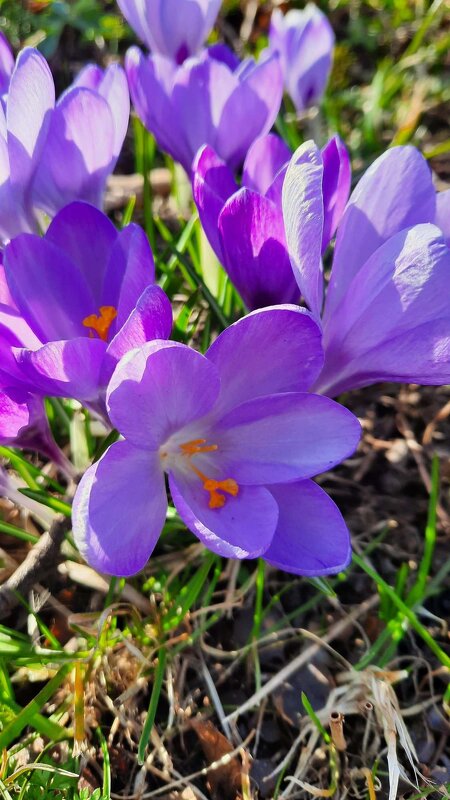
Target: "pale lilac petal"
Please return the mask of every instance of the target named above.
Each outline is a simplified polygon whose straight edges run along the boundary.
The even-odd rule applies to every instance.
[[[12,73],[14,68],[14,57],[9,43],[5,35],[0,30],[0,95],[6,94],[8,91]]]
[[[118,291],[114,294],[114,300],[110,302],[104,300],[104,285],[113,248],[118,236],[117,230],[107,216],[94,206],[84,202],[73,202],[59,211],[48,228],[45,239],[51,242],[63,252],[84,278],[90,289],[95,307],[86,311],[85,317],[88,313],[97,313],[100,305],[117,305]],[[72,296],[68,299],[72,303]]]
[[[149,3],[145,0],[117,0],[119,8],[131,27],[140,39],[144,42],[152,49],[154,45],[153,38],[149,33],[149,29],[147,15],[151,15],[157,7],[154,1]],[[155,22],[158,20],[151,20]]]
[[[107,402],[110,418],[121,434],[134,445],[157,449],[173,434],[189,423],[205,415],[211,408],[219,394],[220,382],[216,368],[210,361],[199,353],[177,342],[156,341],[148,343],[123,358],[119,363],[109,384]]]
[[[275,134],[268,134],[257,139],[250,148],[244,161],[242,182],[244,186],[265,195],[275,179],[278,173],[289,161],[292,155],[291,151],[283,140]]]
[[[287,244],[295,277],[301,293],[312,312],[319,317],[323,301],[323,279],[321,255],[324,221],[324,213],[322,192],[323,166],[320,151],[312,141],[308,141],[299,147],[292,158],[285,177],[282,202]]]
[[[42,342],[88,335],[88,331],[83,325],[83,319],[88,315],[98,310],[82,273],[69,261],[64,252],[47,240],[31,234],[22,234],[7,245],[5,252],[5,270],[10,291],[18,308],[34,332]]]
[[[29,425],[32,420],[28,400],[31,396],[23,391],[2,389],[0,392],[0,445],[14,445],[22,432]]]
[[[74,398],[82,402],[95,403],[101,393],[101,383],[100,379],[102,366],[106,350],[106,344],[99,339],[76,338],[69,341],[54,341],[47,344],[35,351],[24,349],[15,349],[15,356],[23,377],[31,391],[35,391],[45,395]]]
[[[126,442],[120,441],[111,446],[100,460],[90,467],[82,478],[74,499],[72,513],[74,539],[81,553],[91,566],[100,572],[120,576],[133,575],[144,567],[156,544],[164,524],[167,506],[164,477],[157,454],[136,449]]]
[[[344,144],[336,135],[322,150],[323,170],[323,187],[324,221],[322,244],[322,252],[324,252],[335,232],[344,211],[349,196],[351,185],[351,166],[349,154]]]
[[[243,187],[225,203],[218,221],[222,244],[223,264],[229,276],[241,295],[248,308],[253,309],[270,305],[297,301],[299,293],[292,270],[286,246],[282,213],[272,202],[263,196]]]
[[[112,170],[114,164],[113,160],[115,128],[112,113],[106,100],[98,94],[83,87],[76,87],[69,90],[61,97],[53,114],[47,143],[42,155],[35,180],[34,191],[35,201],[39,208],[52,216],[62,207],[75,199],[88,202],[100,207],[103,201],[103,194],[107,176]]]
[[[218,218],[226,200],[237,191],[238,187],[231,171],[225,163],[210,146],[206,145],[198,153],[193,164],[193,177],[192,182],[194,199],[199,213],[200,221],[210,243],[219,260],[223,263],[224,257],[218,227]]]
[[[332,314],[358,271],[376,249],[399,231],[423,222],[434,222],[436,210],[436,195],[428,164],[418,150],[411,146],[402,146],[389,149],[375,161],[362,177],[352,194],[339,226],[324,318]]]
[[[264,487],[240,487],[238,496],[228,498],[221,509],[209,509],[209,495],[204,489],[199,479],[187,477],[184,473],[169,474],[169,485],[173,501],[179,514],[187,526],[203,543],[207,548],[222,556],[241,559],[256,557],[264,553],[271,541],[276,527],[278,516],[277,504],[269,492]]]
[[[104,77],[104,71],[97,65],[92,63],[86,65],[78,74],[72,84],[72,87],[82,87],[97,91]]]
[[[315,576],[333,574],[341,571],[347,567],[351,558],[351,546],[349,532],[340,511],[328,495],[314,482],[306,480],[301,482],[273,485],[268,487],[278,504],[279,510],[279,518],[276,532],[268,549],[264,554],[264,559],[274,566],[287,572],[308,576]]]
[[[98,89],[99,95],[103,97],[107,102],[112,113],[114,124],[113,154],[114,158],[110,167],[111,172],[119,155],[128,129],[130,113],[130,97],[126,75],[122,67],[118,64],[112,64],[106,69],[103,77]]]
[[[450,382],[450,306],[448,290],[448,277],[450,273],[450,253],[438,228],[429,224],[419,225],[395,235],[380,247],[360,270],[352,282],[336,313],[324,328],[325,367],[316,385],[316,390],[332,395],[350,389],[381,381],[411,382],[425,384],[444,384]]]
[[[450,247],[450,189],[446,190],[447,191],[439,192],[436,196],[436,214],[435,223],[442,231],[446,240],[447,245]]]
[[[26,187],[31,180],[42,156],[42,150],[46,141],[55,100],[55,94],[53,80],[49,67],[43,56],[35,49],[25,48],[18,56],[12,77],[8,96],[7,111],[8,145],[11,169],[11,183],[21,188]]]
[[[216,413],[222,413],[251,399],[279,392],[307,392],[319,374],[323,363],[323,353],[321,345],[321,331],[311,315],[304,309],[294,306],[279,306],[256,311],[239,320],[220,334],[207,351],[207,358],[214,363],[219,372],[222,387],[219,401],[215,409]],[[244,368],[236,367],[244,364]]]
[[[324,397],[312,394],[289,393],[253,399],[232,410],[222,419],[214,424],[214,441],[218,446],[217,456],[226,475],[245,485],[260,485],[264,483],[283,483],[313,476],[331,468],[352,454],[356,449],[361,433],[361,427],[356,417],[344,407]]]

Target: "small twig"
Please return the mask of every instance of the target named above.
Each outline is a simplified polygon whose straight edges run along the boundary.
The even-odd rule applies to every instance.
[[[71,519],[61,515],[56,518],[47,532],[42,535],[38,542],[30,551],[23,562],[0,588],[0,618],[4,617],[15,607],[19,604],[19,596],[27,593],[49,570],[54,568],[64,536],[71,526]]]

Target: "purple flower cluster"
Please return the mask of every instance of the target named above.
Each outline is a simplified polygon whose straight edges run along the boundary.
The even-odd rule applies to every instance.
[[[374,162],[351,193],[350,155],[337,136],[321,149],[307,141],[294,153],[271,131],[285,86],[299,112],[321,98],[332,62],[333,35],[326,18],[316,9],[273,15],[268,50],[258,61],[240,60],[224,45],[203,46],[218,13],[219,0],[119,0],[120,9],[152,53],[148,57],[134,46],[127,54],[125,68],[88,65],[56,103],[53,79],[45,59],[34,49],[23,49],[15,63],[7,41],[0,36],[0,334],[0,443],[42,451],[69,475],[73,470],[53,441],[44,408],[45,396],[75,399],[121,437],[83,475],[73,503],[73,531],[81,552],[94,567],[112,575],[131,575],[144,566],[164,526],[168,504],[166,481],[174,507],[187,528],[214,553],[237,559],[261,557],[274,566],[300,575],[324,575],[344,569],[350,560],[350,536],[339,509],[312,478],[350,456],[359,444],[360,426],[356,416],[330,397],[382,380],[440,384],[450,382],[450,300],[447,286],[450,267],[450,192],[436,194],[427,162],[413,146],[392,148]],[[119,156],[129,122],[129,88],[136,111],[161,148],[182,164],[192,180],[194,198],[207,238],[250,311],[219,334],[204,354],[171,338],[172,304],[157,283],[153,255],[144,231],[133,222],[119,231],[101,210],[105,182]],[[325,281],[324,256],[332,267]]]

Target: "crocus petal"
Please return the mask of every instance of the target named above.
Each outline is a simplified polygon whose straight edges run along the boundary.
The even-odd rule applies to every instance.
[[[244,161],[242,183],[248,188],[265,195],[278,173],[289,161],[292,155],[291,151],[283,140],[274,134],[269,134],[266,136],[259,137],[251,146]]]
[[[198,2],[185,3],[180,4],[180,0],[163,0],[159,5],[160,24],[165,46],[164,53],[180,63],[199,49],[203,43],[204,34],[203,27],[203,16],[201,8]]]
[[[130,224],[116,235],[116,240],[111,251],[102,289],[102,305],[113,305],[117,310],[117,317],[115,321],[117,330],[125,323],[136,304],[137,300],[148,286],[155,282],[155,268],[152,251],[145,233],[141,227],[134,224]]]
[[[15,444],[20,435],[21,431],[27,427],[30,423],[31,418],[30,409],[27,400],[31,396],[24,392],[0,390],[0,444],[5,445]]]
[[[193,163],[193,178],[192,182],[194,199],[197,206],[201,223],[211,245],[219,260],[223,263],[224,259],[218,228],[218,218],[227,199],[236,192],[238,188],[231,171],[222,159],[220,159],[212,148],[207,145],[200,149]]]
[[[293,274],[286,247],[283,218],[280,210],[269,200],[263,196],[243,187],[226,202],[219,217],[219,229],[221,237],[224,267],[247,305],[250,309],[288,302],[294,302],[298,297],[299,293]]]
[[[312,481],[307,480],[295,483],[268,486],[279,506],[279,518],[276,532],[268,549],[264,554],[264,559],[274,566],[291,573],[308,576],[317,576],[337,573],[348,566],[351,556],[350,536],[344,520],[338,508],[325,491]]]
[[[331,315],[348,288],[355,275],[375,250],[397,232],[419,223],[434,222],[436,210],[436,194],[432,182],[430,170],[423,156],[413,146],[402,146],[389,149],[373,163],[363,176],[352,194],[339,226],[333,264],[324,316]]]
[[[75,336],[87,335],[87,330],[83,325],[83,319],[89,314],[97,311],[93,298],[83,276],[67,258],[64,252],[47,240],[31,234],[22,234],[9,243],[5,250],[5,270],[9,287],[18,308],[35,333],[42,342],[60,339],[69,339]]]
[[[233,168],[237,167],[244,159],[252,142],[259,136],[267,135],[275,120],[281,104],[283,89],[283,79],[278,56],[274,55],[256,64],[243,75],[234,91],[230,93],[227,100],[222,90],[221,97],[223,104],[215,145],[217,152]],[[211,82],[214,92],[219,91]],[[209,138],[202,141],[212,143]],[[234,78],[238,73],[233,73]]]
[[[121,441],[112,445],[99,461],[89,468],[81,480],[74,499],[72,513],[74,539],[81,553],[91,566],[101,572],[118,576],[128,576],[134,574],[144,567],[156,544],[164,524],[167,506],[164,477],[157,454],[136,449],[126,442]]]
[[[108,347],[102,373],[102,381],[105,385],[111,376],[118,360],[128,352],[150,341],[169,339],[172,327],[172,308],[169,300],[161,288],[155,285],[147,288],[138,300],[129,317],[111,341]]]
[[[69,341],[57,341],[51,342],[34,351],[23,349],[15,349],[15,355],[24,380],[28,382],[29,389],[45,395],[74,398],[82,402],[94,403],[98,400],[101,388],[100,379],[102,364],[106,350],[106,344],[99,340],[86,338],[74,338]]]
[[[89,308],[86,312],[85,316],[89,313],[98,313],[99,306],[110,304],[117,307],[118,291],[110,302],[104,301],[104,286],[113,247],[118,237],[117,231],[107,216],[94,206],[84,202],[72,202],[59,211],[48,228],[45,239],[51,242],[63,252],[84,278],[90,289],[95,307]],[[71,305],[73,300],[70,292],[68,299]]]
[[[148,23],[146,17],[146,13],[147,9],[151,10],[152,4],[147,3],[146,0],[118,0],[118,6],[131,27],[140,39],[147,44],[149,48],[153,48],[153,42],[149,36]]]
[[[356,417],[344,407],[324,397],[312,394],[289,393],[255,398],[230,411],[219,421],[214,424],[214,441],[218,446],[221,466],[226,474],[244,485],[260,485],[264,483],[282,483],[313,476],[331,468],[353,453],[357,446],[361,432],[361,427]]]
[[[257,557],[265,551],[272,540],[278,519],[278,507],[270,493],[264,487],[240,487],[238,495],[227,499],[224,506],[219,509],[210,509],[208,505],[209,495],[204,489],[200,480],[188,478],[181,473],[168,475],[170,490],[176,509],[187,526],[204,544],[207,548],[222,556],[241,559]]]
[[[321,256],[324,220],[324,213],[322,192],[323,166],[320,151],[312,141],[308,141],[299,147],[292,158],[285,177],[282,202],[287,244],[295,277],[301,293],[312,312],[319,317],[323,300],[323,278]]]
[[[445,191],[441,192],[436,195],[436,216],[435,223],[442,231],[446,240],[447,245],[450,247],[450,189]]]
[[[14,67],[14,57],[8,41],[5,35],[0,30],[0,95],[5,94],[8,92],[11,77]]]
[[[199,353],[177,342],[156,341],[148,343],[124,357],[118,364],[108,388],[107,404],[111,420],[124,437],[136,446],[156,449],[174,433],[189,423],[203,416],[208,412],[218,396],[220,383],[216,368],[210,361]]]
[[[50,70],[43,56],[34,48],[26,48],[18,55],[10,86],[7,107],[8,144],[11,169],[11,183],[20,187],[26,187],[32,177],[37,166],[40,162],[43,147],[46,140],[55,99],[54,85]]]
[[[349,154],[345,146],[338,136],[334,136],[322,150],[323,170],[323,192],[324,214],[324,224],[322,244],[322,252],[324,252],[335,232],[343,213],[349,196],[351,185],[351,166]]]
[[[384,380],[428,384],[442,384],[450,382],[450,305],[448,293],[448,277],[450,273],[450,253],[439,229],[433,225],[424,224],[396,234],[378,249],[356,275],[338,309],[324,329],[325,367],[316,385],[317,390],[332,395],[345,390]]]
[[[114,122],[114,130],[113,153],[114,159],[110,168],[112,170],[119,155],[128,129],[130,110],[130,99],[127,80],[124,70],[119,64],[112,64],[106,69],[101,83],[98,89],[99,93],[107,102],[112,113]]]
[[[97,91],[103,79],[104,73],[102,69],[97,65],[92,63],[83,67],[76,77],[72,84],[72,87],[82,87]]]
[[[61,97],[53,114],[47,143],[43,153],[35,180],[34,193],[36,204],[44,211],[52,216],[61,208],[74,199],[84,200],[100,207],[107,176],[115,164],[113,160],[115,128],[112,113],[106,100],[97,93],[83,87],[76,87],[69,90]]]
[[[307,391],[320,373],[323,363],[323,353],[321,345],[321,331],[311,315],[304,309],[294,306],[280,306],[256,311],[237,321],[220,334],[207,351],[206,356],[218,369],[221,381],[221,395],[215,410],[216,414],[223,413],[248,400],[273,393]],[[241,365],[249,365],[244,370]]]

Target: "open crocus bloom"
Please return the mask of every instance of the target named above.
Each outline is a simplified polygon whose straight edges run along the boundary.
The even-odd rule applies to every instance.
[[[276,135],[270,134],[256,140],[248,152],[244,163],[241,189],[236,183],[231,171],[210,146],[204,146],[199,152],[193,164],[193,195],[199,211],[200,220],[212,247],[248,307],[254,309],[275,303],[294,302],[299,299],[299,291],[292,269],[287,249],[282,208],[282,188],[291,153],[285,143]],[[324,224],[321,234],[322,252],[326,249],[334,233],[349,196],[351,177],[350,161],[346,148],[338,137],[333,137],[322,151],[322,190],[324,201]]]
[[[118,232],[108,218],[93,206],[78,202],[69,205],[56,215],[44,238],[31,234],[22,234],[9,243],[5,250],[5,273],[8,290],[33,343],[12,349],[21,379],[29,391],[49,395],[73,397],[102,413],[104,409],[105,387],[119,358],[129,350],[153,338],[164,339],[170,335],[172,320],[170,303],[162,290],[154,284],[154,266],[152,254],[145,234],[139,226],[131,225]]]
[[[332,64],[334,41],[334,33],[326,16],[314,4],[309,3],[304,10],[292,9],[284,17],[280,10],[274,10],[272,14],[269,38],[269,50],[280,54],[286,90],[299,112],[320,100],[326,87]]]
[[[179,68],[171,61],[159,55],[146,57],[136,46],[127,52],[125,65],[132,99],[137,113],[145,126],[155,137],[159,146],[179,162],[189,175],[194,157],[203,144],[210,144],[231,169],[241,165],[253,140],[269,131],[278,113],[282,96],[282,77],[278,56],[272,56],[258,63],[249,58],[241,63],[224,44],[209,48],[197,57],[188,58]]]
[[[153,53],[162,55],[180,64],[188,57],[195,54],[199,51],[214,25],[222,0],[118,0],[118,4],[123,14],[140,39],[146,44]]]
[[[44,57],[34,48],[26,48],[18,55],[5,103],[5,112],[0,106],[0,240],[6,241],[19,233],[38,230],[38,210],[51,216],[72,200],[80,199],[101,206],[106,179],[114,168],[127,129],[129,114],[129,96],[125,74],[119,65],[113,65],[100,77],[100,71],[96,68],[97,81],[85,79],[66,91],[55,105],[55,90],[52,76]]]
[[[125,439],[109,447],[104,456],[85,473],[76,494],[73,507],[73,528],[78,548],[96,569],[115,575],[131,575],[143,567],[152,551],[164,525],[167,503],[164,475],[168,475],[171,497],[186,526],[211,550],[223,556],[242,559],[263,556],[270,563],[297,574],[317,575],[338,571],[347,565],[350,555],[348,530],[337,508],[324,491],[308,478],[332,467],[354,451],[360,436],[359,422],[347,409],[328,399],[307,392],[323,364],[319,329],[309,313],[295,306],[280,306],[251,313],[224,331],[204,355],[176,342],[151,342],[122,358],[108,386],[107,404],[110,418]]]
[[[283,207],[287,240],[293,268],[301,294],[318,321],[322,317],[325,364],[313,390],[333,396],[340,392],[382,381],[411,382],[426,384],[445,384],[450,382],[450,298],[448,288],[450,269],[450,251],[446,243],[450,233],[450,191],[436,195],[428,165],[422,155],[412,146],[392,148],[375,161],[359,182],[348,203],[338,227],[332,270],[325,296],[319,243],[324,223],[324,202],[322,192],[323,161],[320,152],[313,142],[306,142],[294,155],[286,175],[283,191]]]

